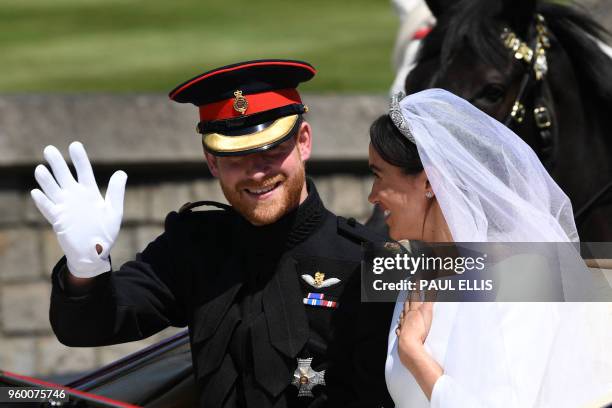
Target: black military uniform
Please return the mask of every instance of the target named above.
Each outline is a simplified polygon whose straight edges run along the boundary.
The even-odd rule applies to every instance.
[[[72,346],[99,346],[142,339],[170,326],[189,326],[193,362],[201,407],[371,407],[392,406],[385,384],[384,375],[388,331],[393,305],[360,303],[360,240],[374,238],[364,227],[337,217],[324,208],[312,181],[307,181],[308,196],[302,204],[273,224],[258,227],[252,225],[230,207],[208,202],[191,204],[167,215],[164,232],[132,261],[123,265],[120,270],[96,276],[93,289],[83,296],[72,297],[63,289],[63,274],[68,273],[64,259],[54,268],[50,318],[54,332],[62,343]],[[216,145],[208,151],[235,154],[236,142],[230,141],[232,152],[224,151],[223,137],[216,136]],[[202,204],[221,206],[216,211],[200,211]],[[268,145],[285,138],[266,134]],[[285,108],[284,114],[295,115],[302,107]],[[242,145],[240,149],[251,151],[262,146]],[[249,98],[247,91],[235,96],[234,105],[239,96]],[[292,128],[302,119],[296,116]]]

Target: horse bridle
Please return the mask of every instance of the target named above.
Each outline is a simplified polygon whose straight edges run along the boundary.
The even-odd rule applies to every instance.
[[[511,110],[507,115],[503,123],[511,129],[513,123],[522,124],[526,115],[525,100],[529,94],[534,94],[534,103],[533,116],[538,132],[538,137],[534,150],[548,171],[552,170],[557,162],[558,148],[558,133],[552,96],[546,76],[548,69],[546,51],[550,46],[549,33],[542,15],[536,13],[535,24],[535,33],[529,45],[523,41],[512,31],[508,27],[504,27],[501,37],[505,47],[512,51],[515,59],[522,61],[526,68],[521,80],[518,92]]]
[[[524,101],[529,92],[534,93],[534,106],[533,113],[535,123],[538,129],[538,136],[537,145],[534,150],[548,171],[552,170],[557,162],[558,150],[558,132],[551,91],[546,77],[548,66],[546,51],[550,46],[550,38],[544,17],[536,13],[535,24],[535,34],[530,45],[523,41],[512,31],[507,27],[503,29],[501,36],[505,47],[512,51],[516,59],[524,62],[526,69],[521,80],[520,87],[511,110],[505,118],[504,123],[510,129],[513,123],[521,124],[525,120],[526,111]],[[576,222],[579,226],[585,219],[588,213],[596,207],[612,189],[612,181],[596,193],[579,209],[574,214]]]

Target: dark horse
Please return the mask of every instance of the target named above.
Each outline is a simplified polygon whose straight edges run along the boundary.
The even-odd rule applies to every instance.
[[[608,35],[606,30],[580,10],[559,4],[522,0],[479,0],[457,1],[429,0],[428,4],[437,19],[437,24],[423,41],[416,65],[406,79],[405,87],[407,95],[428,88],[444,88],[462,97],[510,127],[534,149],[553,177],[571,199],[582,241],[612,241],[612,105],[612,59],[602,52],[594,39],[601,39]]]

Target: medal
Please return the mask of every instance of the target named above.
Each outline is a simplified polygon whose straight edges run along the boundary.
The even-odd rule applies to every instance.
[[[298,366],[294,373],[292,384],[298,388],[298,397],[313,397],[312,388],[318,385],[325,385],[325,380],[324,378],[325,370],[318,372],[312,369],[311,364],[313,358],[305,358],[307,359],[297,358]]]

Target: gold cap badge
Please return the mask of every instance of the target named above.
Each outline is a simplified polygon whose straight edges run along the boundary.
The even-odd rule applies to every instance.
[[[242,91],[238,90],[234,92],[235,99],[234,97],[233,108],[235,108],[233,109],[243,115],[246,111],[248,107],[248,102],[246,98],[242,95]]]

